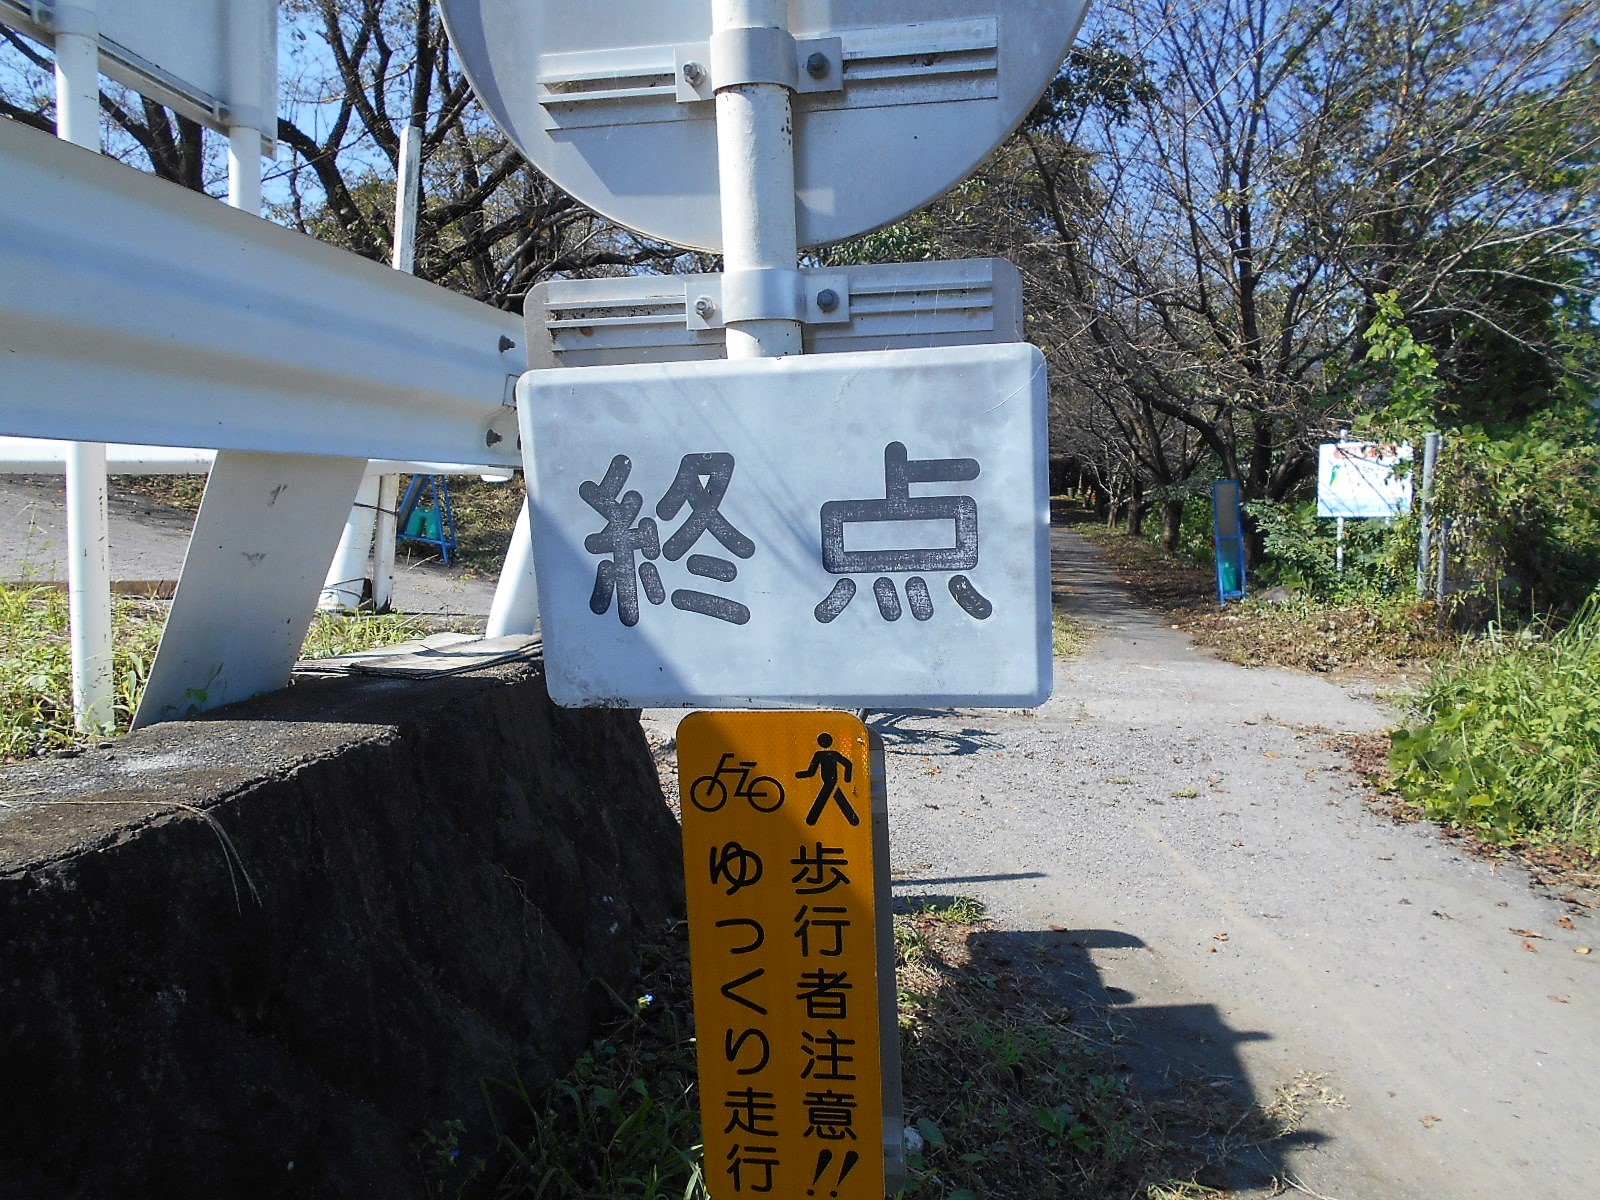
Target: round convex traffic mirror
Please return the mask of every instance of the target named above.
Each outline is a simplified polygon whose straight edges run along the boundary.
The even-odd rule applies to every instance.
[[[1058,71],[1081,22],[1089,0],[790,0],[789,10],[796,57],[794,111],[798,233],[802,247],[833,243],[890,222],[939,196],[979,164],[1020,122]],[[518,148],[559,186],[603,215],[646,236],[705,251],[721,249],[715,109],[710,49],[712,0],[441,0],[452,44],[480,100]]]

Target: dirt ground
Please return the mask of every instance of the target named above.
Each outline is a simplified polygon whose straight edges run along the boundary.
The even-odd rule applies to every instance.
[[[1167,618],[1134,605],[1094,544],[1061,527],[1055,531],[1056,602],[1090,631],[1085,653],[1057,663],[1054,699],[1036,711],[934,710],[871,714],[887,745],[895,898],[977,896],[996,920],[991,949],[1046,971],[1064,1006],[1111,1030],[1136,1087],[1152,1098],[1207,1096],[1234,1109],[1292,1108],[1298,1125],[1288,1137],[1238,1147],[1228,1158],[1228,1193],[1245,1198],[1294,1193],[1348,1200],[1588,1200],[1600,1159],[1600,930],[1587,907],[1533,884],[1521,868],[1471,855],[1433,826],[1387,817],[1337,745],[1368,744],[1394,721],[1383,683],[1234,665],[1200,649]],[[659,743],[669,744],[677,715],[652,711],[643,720]]]

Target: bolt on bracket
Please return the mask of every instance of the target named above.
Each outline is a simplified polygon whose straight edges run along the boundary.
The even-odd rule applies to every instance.
[[[740,29],[724,32],[711,42],[674,46],[674,88],[679,104],[712,100],[719,88],[761,83],[778,84],[801,94],[839,92],[843,90],[843,44],[840,36],[795,39],[784,31],[772,29]]]

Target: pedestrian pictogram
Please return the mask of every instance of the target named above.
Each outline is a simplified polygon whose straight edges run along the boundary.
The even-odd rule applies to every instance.
[[[885,1102],[898,1096],[898,1071],[885,1078],[885,1025],[894,1037],[892,1013],[885,1015],[884,948],[878,917],[881,821],[874,821],[874,752],[870,733],[857,718],[842,712],[768,713],[693,713],[679,727],[679,767],[684,794],[683,829],[707,1184],[715,1200],[770,1194],[826,1200],[882,1200],[885,1181]],[[806,781],[805,795],[785,804],[779,779]]]
[[[839,783],[842,772],[844,782],[851,782],[854,767],[848,757],[831,748],[834,742],[830,734],[824,733],[817,737],[818,750],[814,753],[807,768],[795,774],[798,779],[821,777],[821,788],[806,817],[806,825],[816,825],[830,801],[836,802],[845,818],[852,826],[860,824],[860,817],[851,805]]]

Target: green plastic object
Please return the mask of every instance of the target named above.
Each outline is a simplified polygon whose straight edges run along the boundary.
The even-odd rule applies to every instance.
[[[1240,591],[1238,564],[1230,558],[1223,558],[1219,564],[1223,591],[1230,594]]]

